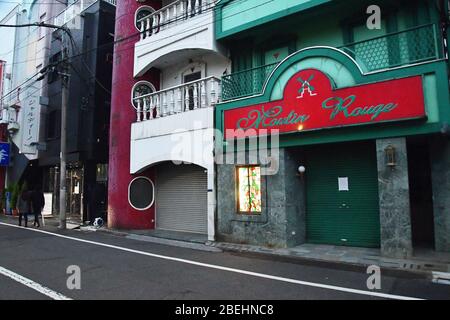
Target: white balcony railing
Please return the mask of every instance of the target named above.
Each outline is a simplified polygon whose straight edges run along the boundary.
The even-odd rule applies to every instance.
[[[137,122],[149,120],[189,111],[214,105],[220,101],[220,79],[213,76],[190,82],[184,84],[134,98],[135,105],[137,113]]]
[[[214,5],[217,0],[177,0],[162,8],[144,17],[137,21],[141,32],[141,40],[151,36],[171,27],[171,25],[184,21],[208,11],[212,10]]]
[[[79,15],[85,10],[91,6],[99,0],[79,0],[69,6],[54,18],[54,24],[58,26],[62,26],[74,18]],[[116,6],[117,2],[117,0],[101,0]]]

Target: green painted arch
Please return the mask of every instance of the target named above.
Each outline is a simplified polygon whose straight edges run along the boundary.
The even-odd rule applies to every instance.
[[[302,60],[292,65],[281,74],[275,82],[271,91],[270,101],[274,101],[283,99],[284,89],[287,83],[293,75],[302,70],[311,69],[315,69],[319,70],[327,75],[334,89],[354,86],[357,84],[352,74],[344,65],[337,61],[328,57],[311,57]]]
[[[364,84],[373,83],[419,75],[423,77],[425,105],[428,118],[426,122],[402,122],[364,127],[364,131],[359,127],[335,128],[327,130],[319,130],[314,132],[288,133],[280,135],[280,146],[285,147],[290,146],[361,140],[374,139],[384,137],[406,136],[421,134],[428,134],[440,132],[445,123],[450,123],[450,97],[448,89],[448,77],[447,62],[443,59],[420,64],[409,65],[382,71],[365,73],[363,68],[350,56],[341,50],[330,47],[311,47],[296,52],[289,56],[278,65],[269,76],[261,94],[223,102],[216,105],[215,112],[216,128],[223,131],[224,111],[267,102],[280,97],[276,94],[277,86],[284,87],[281,83],[288,80],[290,74],[294,73],[304,66],[311,67],[323,71],[333,80],[335,86],[339,88]],[[333,76],[333,72],[328,67],[332,61],[338,67],[342,66],[349,75],[347,79],[339,79]],[[317,65],[320,59],[324,60],[323,65],[329,70],[322,70]],[[222,140],[218,139],[216,143],[220,144]]]
[[[333,81],[335,87],[340,88],[352,86],[363,83],[363,72],[361,68],[355,60],[341,50],[331,47],[313,47],[300,50],[292,54],[282,61],[273,71],[264,84],[262,95],[265,101],[279,100],[283,98],[283,90],[288,80],[296,73],[302,70],[310,68],[317,69],[328,75]]]
[[[320,46],[322,47],[311,47],[300,50],[290,55],[283,60],[278,65],[269,76],[265,83],[261,94],[251,96],[223,102],[218,104],[216,110],[222,110],[227,109],[282,99],[282,95],[275,91],[282,92],[285,84],[293,74],[301,70],[300,68],[313,68],[324,72],[332,79],[337,88],[339,88],[364,83],[365,80],[363,71],[356,61],[346,53],[333,47]],[[338,76],[337,73],[343,73]],[[342,79],[338,78],[343,75]]]

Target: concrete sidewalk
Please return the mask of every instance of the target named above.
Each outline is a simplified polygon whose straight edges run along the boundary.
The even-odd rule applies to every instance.
[[[273,249],[249,245],[215,242],[211,242],[206,244],[226,251],[243,252],[293,258],[306,260],[364,266],[376,265],[382,268],[418,272],[424,272],[428,273],[437,272],[450,272],[450,253],[444,253],[431,251],[419,251],[412,259],[397,259],[382,257],[379,249],[348,247],[327,245],[305,244],[296,247],[284,249]]]

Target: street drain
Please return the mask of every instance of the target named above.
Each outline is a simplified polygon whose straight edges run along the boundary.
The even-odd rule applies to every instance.
[[[409,263],[404,263],[403,266],[404,270],[405,269],[420,270],[421,268],[421,266],[417,264]]]

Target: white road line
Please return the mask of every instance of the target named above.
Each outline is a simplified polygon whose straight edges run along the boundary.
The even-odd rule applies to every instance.
[[[10,224],[0,222],[1,225],[17,228],[50,235],[57,237],[109,248],[156,258],[188,264],[213,269],[251,276],[283,282],[318,288],[343,292],[355,294],[389,299],[404,300],[424,300],[424,299],[412,297],[388,294],[377,292],[368,291],[336,286],[310,282],[293,279],[254,272],[205,263],[184,259],[141,251],[118,246],[72,237],[50,232],[36,229],[30,229]]]
[[[35,282],[32,280],[22,276],[12,271],[7,269],[0,266],[0,274],[5,276],[30,288],[34,290],[55,300],[73,300],[40,284]]]
[[[432,282],[435,283],[441,284],[450,285],[450,273],[444,272],[437,272],[433,271],[432,274],[432,278],[433,276]]]

